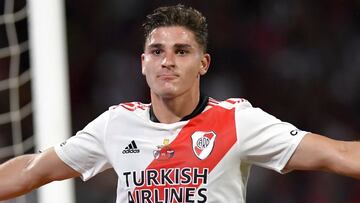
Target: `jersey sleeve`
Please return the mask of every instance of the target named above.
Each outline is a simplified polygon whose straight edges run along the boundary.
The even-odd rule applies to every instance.
[[[245,161],[249,163],[274,170],[280,173],[284,173],[283,169],[295,151],[301,140],[308,132],[297,129],[294,125],[280,120],[258,108],[254,108],[248,103],[237,107],[235,116],[239,148],[241,157]]]
[[[111,167],[106,155],[104,148],[104,140],[106,127],[108,120],[109,115],[108,111],[107,111],[88,124],[85,128],[64,142],[54,147],[55,151],[61,160],[63,161],[72,168],[81,174],[81,178],[85,181],[91,178],[97,174]]]

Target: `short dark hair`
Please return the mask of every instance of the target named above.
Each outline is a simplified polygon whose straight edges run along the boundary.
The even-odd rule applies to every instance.
[[[159,27],[176,26],[182,26],[188,29],[194,33],[195,38],[198,43],[202,48],[205,53],[207,49],[207,44],[208,32],[206,19],[200,12],[193,8],[189,7],[185,7],[184,5],[179,4],[175,6],[170,6],[160,7],[154,10],[153,13],[146,16],[146,19],[142,26],[143,26],[144,32],[145,42],[150,34],[154,29]]]

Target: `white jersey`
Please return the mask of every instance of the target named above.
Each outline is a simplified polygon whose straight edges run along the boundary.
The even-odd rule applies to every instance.
[[[170,124],[152,122],[149,115],[150,105],[137,102],[127,103],[112,107],[89,124],[81,131],[63,143],[55,147],[55,151],[65,163],[80,173],[83,180],[87,180],[106,169],[113,167],[118,175],[117,203],[150,203],[195,202],[199,203],[208,202],[234,202],[244,203],[246,198],[246,187],[251,165],[253,164],[272,169],[280,173],[290,158],[306,132],[299,130],[291,124],[281,121],[258,108],[254,108],[245,99],[229,99],[220,103],[210,98],[208,104],[203,112],[187,121],[182,121]]]

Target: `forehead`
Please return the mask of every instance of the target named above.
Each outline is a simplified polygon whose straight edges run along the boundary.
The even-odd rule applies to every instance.
[[[187,44],[193,47],[199,48],[199,46],[196,40],[195,41],[195,36],[193,32],[186,28],[181,26],[170,26],[166,27],[159,27],[154,29],[149,35],[146,41],[145,46],[146,47],[155,44],[160,44],[166,46],[172,46],[176,44]]]

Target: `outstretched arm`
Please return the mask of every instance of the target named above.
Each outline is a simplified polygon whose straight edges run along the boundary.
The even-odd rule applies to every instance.
[[[297,149],[285,167],[284,171],[293,170],[317,170],[335,173],[355,178],[360,179],[360,142],[352,141],[354,142],[344,141],[340,141],[331,139],[320,135],[309,133],[303,139],[300,143]]]
[[[53,181],[62,180],[74,177],[80,176],[80,174],[68,166],[58,157],[53,148],[51,148],[42,153],[38,154],[23,155],[12,159],[0,165],[0,200],[10,199],[24,194],[29,192],[43,185]]]

